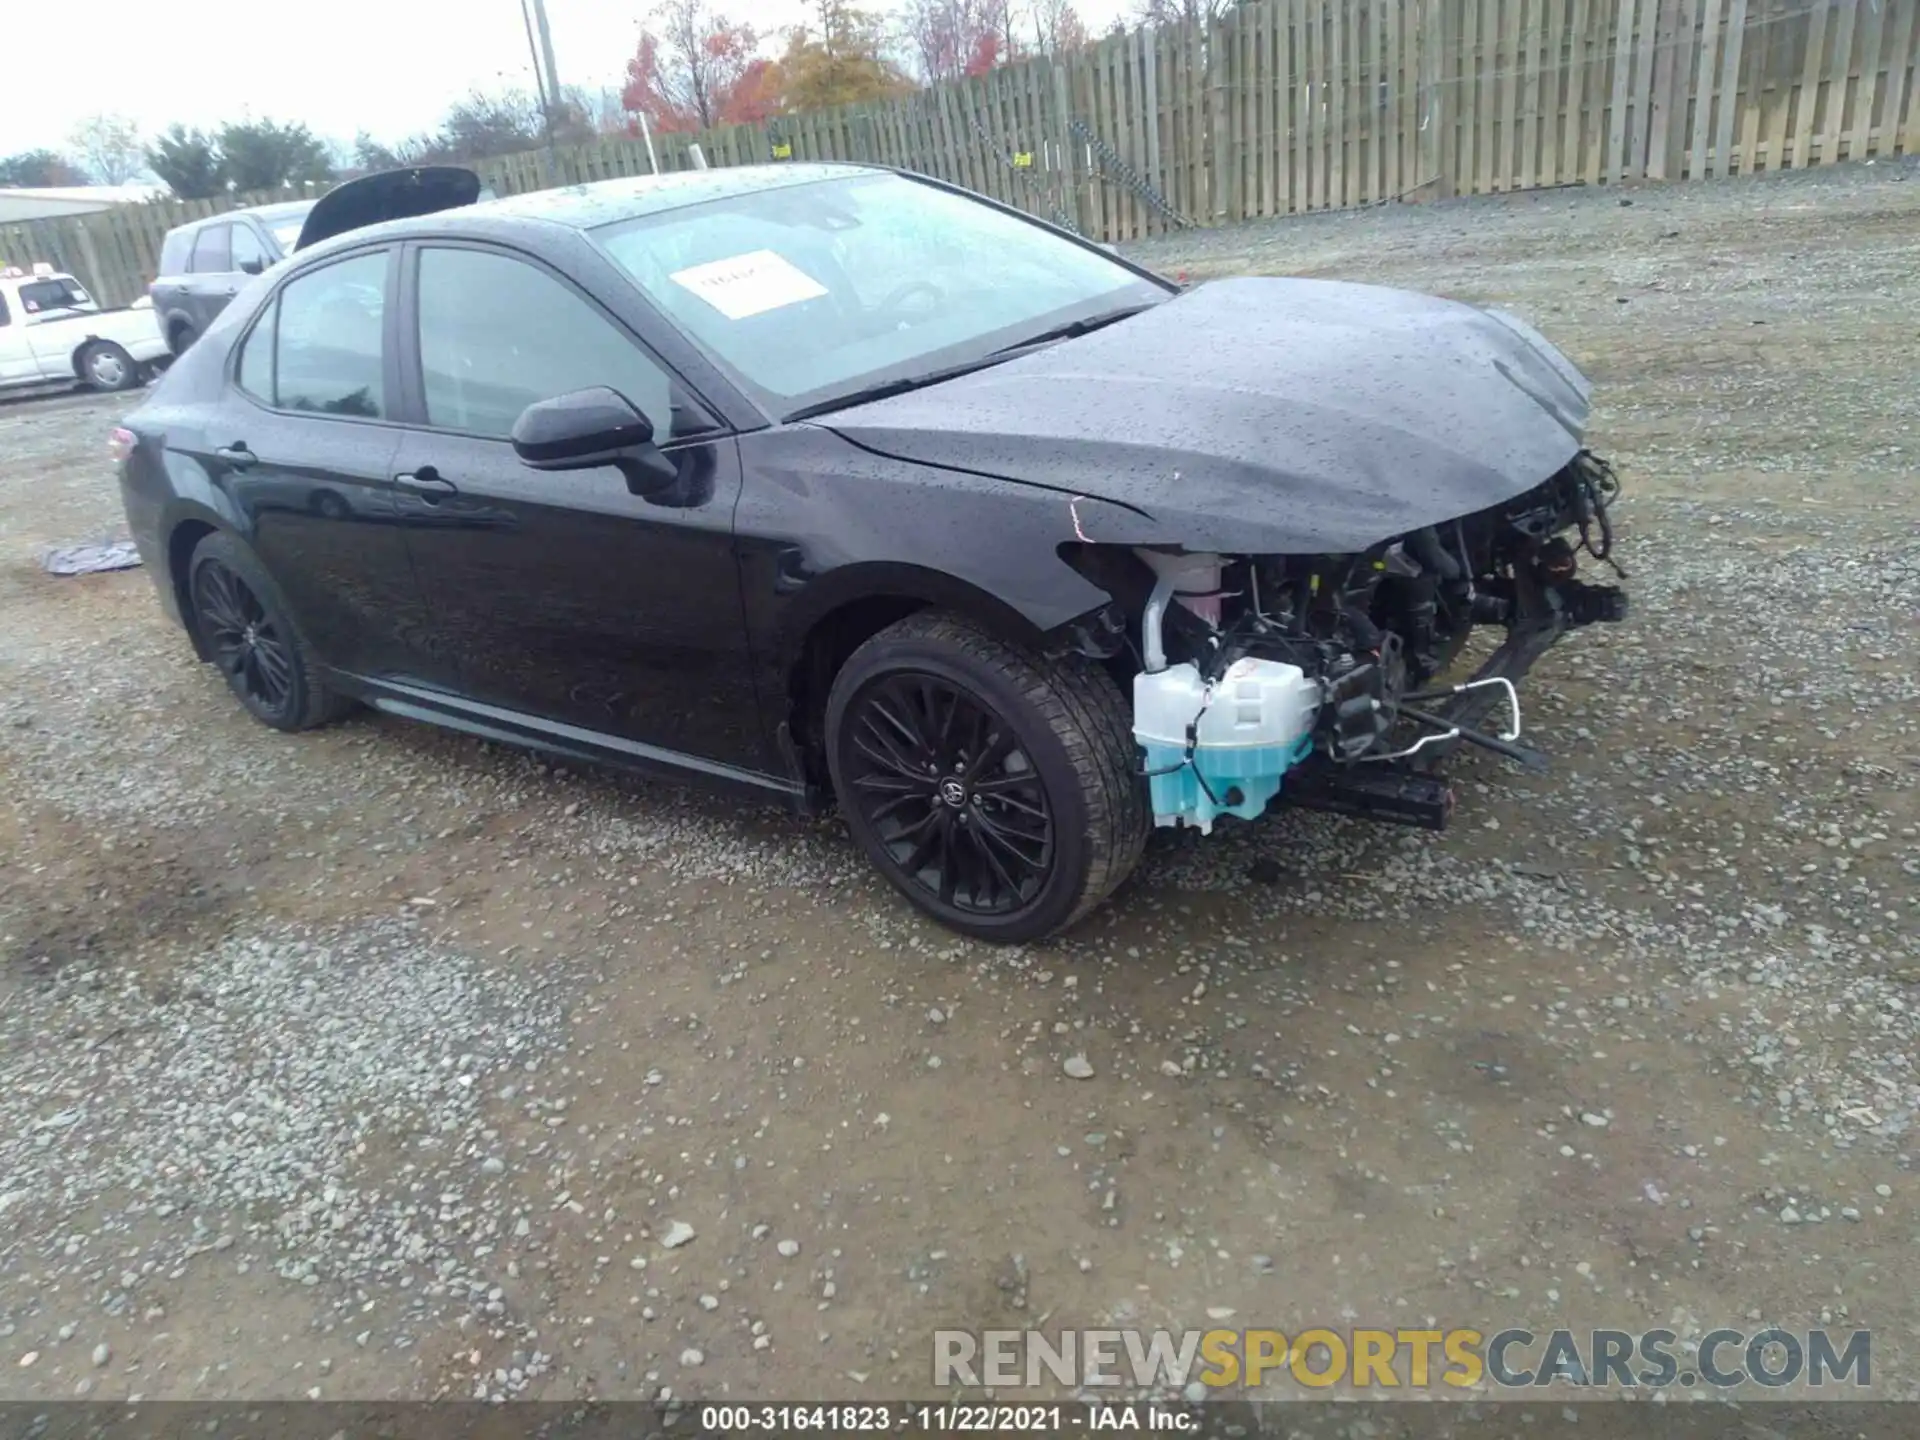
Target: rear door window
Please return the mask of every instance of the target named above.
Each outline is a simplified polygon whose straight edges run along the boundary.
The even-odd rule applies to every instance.
[[[302,275],[282,288],[277,302],[276,361],[272,385],[274,401],[281,409],[363,418],[380,418],[386,414],[384,387],[384,327],[388,251],[379,251],[338,261]],[[257,383],[258,365],[248,368],[243,354],[242,367],[248,369],[248,388]],[[247,349],[260,343],[258,327]]]
[[[231,254],[231,225],[221,224],[206,227],[196,237],[192,254],[192,269],[194,273],[226,273],[233,269]]]

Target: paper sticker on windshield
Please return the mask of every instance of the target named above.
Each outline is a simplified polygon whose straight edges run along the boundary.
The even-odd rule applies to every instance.
[[[673,272],[671,279],[707,302],[729,319],[738,320],[827,295],[825,287],[773,251],[762,250]]]

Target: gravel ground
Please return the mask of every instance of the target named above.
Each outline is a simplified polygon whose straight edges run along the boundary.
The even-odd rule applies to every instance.
[[[842,831],[365,716],[297,739],[252,725],[161,618],[141,572],[56,581],[37,569],[39,547],[111,534],[119,519],[102,440],[122,401],[69,397],[0,404],[0,1389],[0,1397],[905,1396],[926,1392],[934,1327],[1239,1324],[1621,1326],[1872,1326],[1878,1391],[1914,1394],[1920,907],[1920,464],[1910,414],[1920,282],[1920,168],[1885,164],[1683,188],[1558,193],[1340,214],[1167,237],[1137,251],[1165,271],[1344,275],[1502,303],[1562,342],[1597,382],[1596,446],[1621,464],[1632,623],[1582,634],[1547,659],[1528,690],[1528,729],[1557,759],[1544,778],[1467,758],[1456,827],[1438,838],[1289,813],[1204,840],[1163,836],[1118,901],[1061,943],[997,951],[924,925],[868,876]]]

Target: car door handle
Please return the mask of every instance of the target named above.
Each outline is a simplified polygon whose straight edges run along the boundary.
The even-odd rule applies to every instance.
[[[446,479],[431,465],[425,465],[413,472],[401,472],[394,477],[396,485],[420,496],[424,503],[435,504],[458,493],[457,487],[450,481]]]
[[[245,470],[257,463],[257,457],[243,441],[229,446],[217,447],[214,452],[215,456],[228,464],[234,470]]]

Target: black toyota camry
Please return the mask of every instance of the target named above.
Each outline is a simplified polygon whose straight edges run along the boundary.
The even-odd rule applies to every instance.
[[[1580,578],[1581,557],[1610,564],[1613,472],[1584,446],[1588,383],[1549,342],[1510,315],[1383,288],[1278,278],[1220,280],[1186,290],[1066,232],[929,178],[858,167],[788,164],[615,181],[479,203],[466,172],[397,172],[342,187],[317,204],[294,254],[251,283],[113,435],[127,514],[164,606],[257,719],[287,731],[320,725],[358,704],[549,752],[728,784],[807,809],[835,802],[870,859],[909,899],[952,928],[994,940],[1034,940],[1075,922],[1123,883],[1155,825],[1200,827],[1286,803],[1439,828],[1453,805],[1442,762],[1465,743],[1534,767],[1514,682],[1565,632],[1626,613],[1621,591]]]

